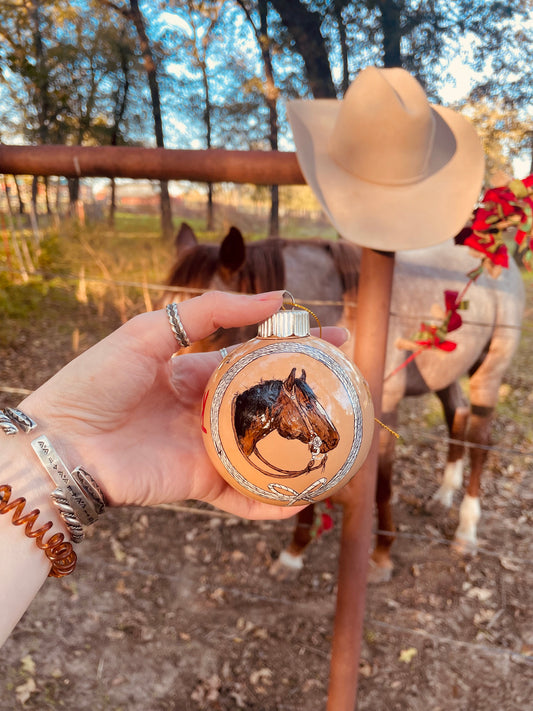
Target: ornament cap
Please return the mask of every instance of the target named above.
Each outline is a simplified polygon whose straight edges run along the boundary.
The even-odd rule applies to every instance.
[[[310,335],[310,330],[309,315],[307,311],[298,309],[293,309],[289,310],[281,310],[274,314],[258,326],[258,336],[263,338],[274,337],[284,338],[293,336],[300,337],[304,337]]]

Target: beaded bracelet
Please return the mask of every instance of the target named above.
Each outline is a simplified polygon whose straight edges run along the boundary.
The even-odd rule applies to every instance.
[[[55,533],[44,543],[44,536],[54,525],[49,521],[37,530],[32,530],[40,513],[40,509],[34,509],[28,514],[22,515],[26,500],[23,496],[11,501],[12,487],[3,483],[0,487],[0,516],[13,511],[12,523],[17,526],[25,525],[24,534],[30,538],[34,538],[39,549],[43,550],[50,562],[52,567],[49,573],[49,577],[61,578],[73,572],[77,561],[77,557],[70,542],[65,541],[63,533]]]

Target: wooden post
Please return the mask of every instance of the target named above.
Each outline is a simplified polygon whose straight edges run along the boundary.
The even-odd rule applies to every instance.
[[[367,574],[374,506],[377,470],[379,428],[377,425],[369,454],[362,467],[338,499],[343,505],[343,519],[339,562],[337,602],[332,646],[330,680],[327,711],[354,711],[357,699],[357,686],[363,627]],[[373,398],[376,417],[380,418],[394,262],[394,254],[363,248],[362,255],[355,324],[355,337],[354,360],[368,382]]]

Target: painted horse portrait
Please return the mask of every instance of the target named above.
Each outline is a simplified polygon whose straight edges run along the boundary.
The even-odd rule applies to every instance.
[[[306,381],[306,372],[302,369],[301,376],[296,378],[296,368],[293,368],[285,380],[273,380],[263,381],[235,396],[232,406],[232,417],[236,439],[243,454],[249,459],[253,453],[262,464],[254,465],[256,469],[274,478],[292,478],[308,473],[325,465],[327,453],[336,447],[339,441],[339,434],[323,407],[319,403],[313,391]],[[309,446],[310,460],[305,468],[293,471],[282,469],[267,461],[258,449],[258,442],[276,430],[283,438],[291,440],[296,439]],[[266,471],[261,465],[268,467]]]
[[[451,440],[441,484],[434,496],[434,500],[449,508],[463,481],[464,440],[470,443],[470,474],[460,508],[455,540],[459,550],[474,551],[477,543],[477,527],[481,511],[479,498],[481,477],[487,454],[492,420],[502,379],[518,346],[524,305],[524,288],[518,268],[513,260],[497,280],[483,273],[469,293],[469,307],[464,316],[462,327],[453,333],[457,347],[451,352],[430,348],[395,372],[411,354],[396,344],[417,330],[421,321],[431,319],[431,314],[420,311],[440,299],[445,289],[463,291],[466,274],[479,265],[479,259],[471,255],[468,249],[449,241],[433,247],[396,253],[385,374],[395,374],[385,379],[381,420],[394,429],[396,425],[398,406],[403,397],[433,392],[441,401]],[[220,245],[199,243],[190,227],[183,223],[176,238],[177,258],[167,283],[175,287],[227,290],[252,293],[274,289],[288,289],[297,301],[315,312],[323,325],[344,325],[352,331],[360,262],[360,248],[346,241],[269,239],[246,244],[239,230],[232,227]],[[390,553],[394,529],[391,495],[394,438],[384,430],[380,435],[380,450],[376,496],[378,530],[371,560],[370,580],[389,580],[393,567]],[[279,558],[280,564],[300,570],[313,513],[311,506],[301,514],[291,543]],[[256,328],[248,331],[216,333],[210,342],[200,344],[199,348],[212,350],[256,336]],[[458,380],[466,375],[468,379],[469,402],[465,396]],[[353,352],[353,339],[342,348],[349,357]],[[176,300],[176,292],[166,294],[166,301]]]

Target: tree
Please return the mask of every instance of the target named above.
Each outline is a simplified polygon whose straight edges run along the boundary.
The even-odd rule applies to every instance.
[[[269,33],[268,12],[268,0],[258,0],[257,6],[259,18],[259,23],[255,22],[249,4],[244,0],[238,0],[238,4],[241,6],[252,29],[260,49],[265,80],[263,90],[264,99],[268,109],[269,117],[269,141],[271,150],[278,150],[278,117],[277,102],[279,95],[279,91],[275,81],[271,50],[272,40]],[[271,194],[271,205],[269,225],[269,237],[279,237],[279,186],[273,184],[270,188]]]
[[[113,9],[133,24],[137,33],[138,40],[149,87],[150,93],[156,143],[157,148],[164,148],[165,146],[161,108],[161,102],[158,79],[158,62],[147,32],[144,18],[139,6],[138,0],[129,0],[128,6],[118,4],[110,0],[100,0],[101,3]],[[170,197],[167,180],[161,180],[160,187],[161,224],[163,236],[168,239],[173,233],[173,227]]]
[[[4,69],[2,77],[13,104],[21,106],[19,110],[23,117],[22,121],[15,120],[28,140],[42,144],[52,142],[62,119],[63,109],[63,99],[61,90],[56,84],[61,72],[61,60],[56,53],[55,30],[52,15],[56,17],[56,27],[60,27],[68,13],[68,5],[64,2],[30,0],[26,3],[7,3],[0,8],[0,46]],[[32,199],[35,206],[37,192],[37,175],[33,179]]]

